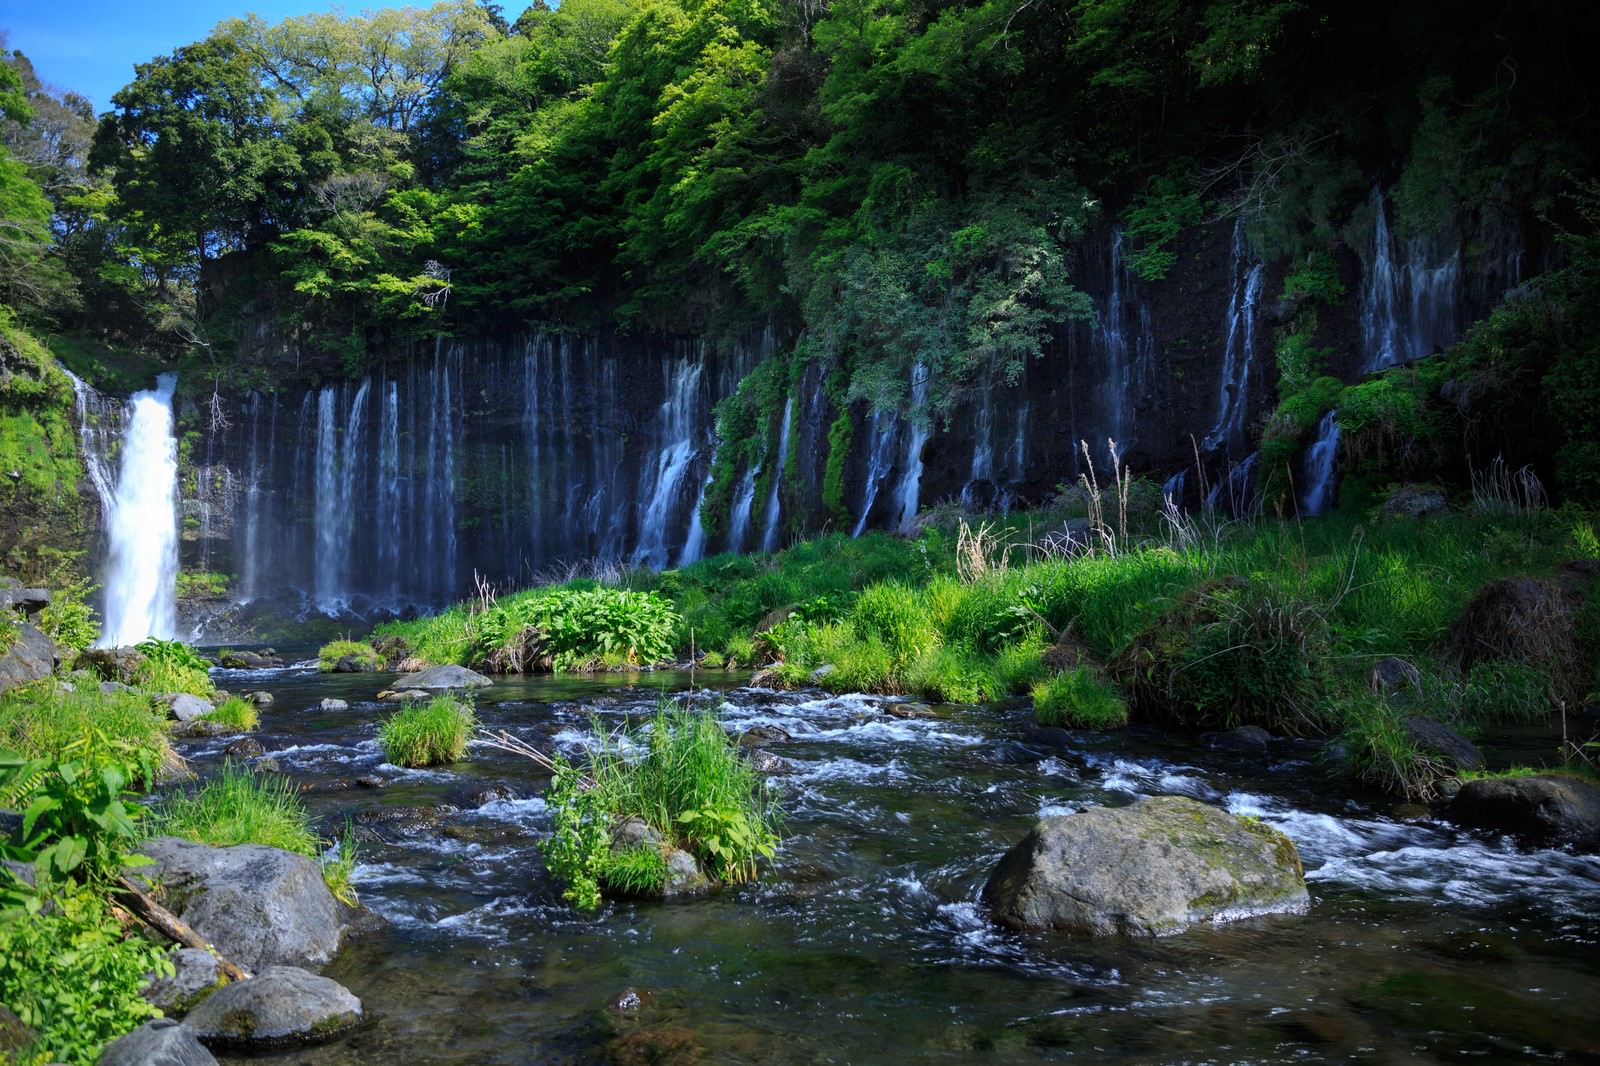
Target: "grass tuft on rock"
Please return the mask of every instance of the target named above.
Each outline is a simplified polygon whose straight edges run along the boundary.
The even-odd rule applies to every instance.
[[[319,649],[318,656],[319,669],[324,672],[333,672],[341,661],[348,658],[354,660],[363,671],[380,671],[385,665],[385,659],[370,643],[341,639],[326,643]]]
[[[398,766],[415,768],[453,763],[461,758],[478,723],[471,706],[450,695],[439,695],[424,703],[408,704],[380,725],[379,740],[388,761]]]
[[[215,722],[243,732],[255,731],[259,724],[259,712],[255,705],[239,696],[230,696],[211,711],[201,717],[203,721]]]

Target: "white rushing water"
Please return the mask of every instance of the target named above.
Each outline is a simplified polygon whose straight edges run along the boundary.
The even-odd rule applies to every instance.
[[[1221,367],[1217,421],[1205,441],[1205,450],[1210,451],[1243,441],[1247,406],[1247,386],[1256,351],[1256,321],[1265,275],[1265,265],[1259,261],[1251,262],[1251,253],[1241,218],[1235,225],[1232,237],[1230,274],[1232,283],[1225,321],[1226,338]]]
[[[1374,215],[1373,247],[1365,263],[1360,302],[1364,370],[1370,372],[1429,354],[1434,348],[1449,345],[1457,335],[1457,308],[1461,298],[1461,245],[1432,237],[1414,237],[1400,243],[1389,226],[1387,197],[1375,186],[1371,196]]]
[[[895,492],[892,528],[901,531],[909,530],[917,515],[919,503],[920,481],[923,470],[922,451],[930,433],[931,422],[925,409],[930,385],[930,375],[926,367],[919,363],[912,368],[911,407],[907,414],[910,427],[901,478]]]
[[[728,550],[736,552],[744,550],[746,539],[749,531],[754,500],[756,479],[758,472],[755,466],[751,465],[745,471],[736,489],[732,503],[729,526]]]
[[[1324,514],[1334,503],[1335,483],[1335,463],[1340,435],[1340,431],[1334,412],[1329,410],[1322,418],[1316,439],[1306,452],[1304,490],[1301,500],[1301,512],[1308,517]]]
[[[109,559],[105,580],[105,618],[100,645],[110,647],[134,644],[148,637],[172,639],[176,626],[177,524],[177,445],[174,431],[173,402],[176,374],[161,374],[155,389],[136,393],[128,402],[119,476],[107,520]]]
[[[661,568],[669,564],[671,520],[681,504],[684,486],[690,476],[699,428],[695,416],[701,405],[699,399],[702,364],[684,358],[663,369],[665,398],[657,414],[657,445],[653,463],[643,469],[639,498],[645,502],[633,562]]]
[[[882,484],[888,477],[892,468],[894,456],[894,446],[897,436],[898,423],[893,414],[874,408],[869,419],[867,432],[871,442],[867,462],[867,468],[863,492],[863,501],[857,521],[851,535],[858,537],[865,531]]]
[[[780,545],[780,514],[781,508],[780,489],[789,450],[794,403],[792,399],[785,403],[780,433],[777,461],[771,481],[771,487],[766,508],[762,545],[762,550],[769,553],[777,551]]]

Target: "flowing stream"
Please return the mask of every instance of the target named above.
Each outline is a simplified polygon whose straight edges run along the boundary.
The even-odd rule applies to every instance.
[[[274,691],[259,737],[331,833],[349,817],[363,839],[355,887],[388,925],[353,942],[327,971],[363,998],[374,1021],[351,1037],[292,1055],[308,1064],[653,1061],[670,1049],[714,1063],[1037,1062],[1423,1062],[1466,1057],[1497,1062],[1592,1058],[1600,1049],[1591,1016],[1600,987],[1600,858],[1519,849],[1510,842],[1344,800],[1314,766],[1315,749],[1283,742],[1269,758],[1232,755],[1150,734],[1074,734],[1060,747],[1030,739],[1026,705],[912,707],[886,698],[747,689],[734,674],[696,675],[697,699],[714,708],[730,733],[771,725],[791,739],[765,745],[795,770],[771,779],[787,809],[782,848],[759,880],[695,902],[612,902],[592,916],[572,912],[543,871],[536,844],[548,830],[543,777],[531,764],[478,745],[455,767],[409,772],[383,762],[376,725],[391,709],[370,699],[386,675],[322,675],[305,668],[218,674],[223,687]],[[977,902],[990,868],[1039,816],[1178,793],[1264,819],[1294,838],[1306,866],[1313,901],[1309,914],[1248,920],[1155,940],[1086,940],[1002,931]],[[685,689],[688,676],[661,672],[631,679],[505,679],[478,698],[479,718],[542,746],[578,754],[593,714],[605,728],[651,712],[662,693]],[[189,742],[185,752],[203,772],[218,765],[226,739]],[[643,1001],[636,1018],[608,1006],[631,987]],[[318,710],[325,695],[350,700],[348,711]]]

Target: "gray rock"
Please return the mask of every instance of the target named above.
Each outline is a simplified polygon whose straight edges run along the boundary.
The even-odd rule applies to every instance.
[[[327,712],[335,712],[348,710],[349,706],[348,702],[342,699],[328,697],[322,700],[320,704],[320,710]]]
[[[109,695],[121,692],[127,692],[134,691],[130,686],[114,681],[103,681],[98,684],[98,689],[102,694]]]
[[[1222,749],[1247,754],[1267,754],[1272,736],[1264,728],[1254,725],[1245,725],[1218,735],[1215,739],[1215,746]]]
[[[108,1045],[101,1054],[98,1066],[217,1066],[216,1060],[191,1032],[173,1020],[163,1018],[150,1021]]]
[[[1396,702],[1406,702],[1420,697],[1422,693],[1422,677],[1419,669],[1408,661],[1394,656],[1386,656],[1376,661],[1369,670],[1368,676],[1369,686],[1374,693]]]
[[[189,1014],[183,1025],[208,1046],[222,1048],[265,1049],[324,1041],[358,1025],[365,1014],[360,1000],[338,983],[293,966],[274,966],[264,969],[249,980],[232,984],[212,994]]]
[[[402,690],[383,690],[376,695],[378,700],[388,702],[424,700],[430,698],[430,692],[420,689],[404,689]]]
[[[262,691],[252,691],[254,692],[245,693],[242,698],[256,706],[261,707],[271,705],[274,701],[274,697],[270,692]]]
[[[58,662],[54,643],[31,623],[21,621],[18,625],[18,636],[14,644],[0,656],[0,692],[50,676]]]
[[[826,663],[813,670],[809,676],[809,680],[815,684],[821,683],[836,670],[835,664]]]
[[[23,1022],[8,1008],[0,1005],[0,1062],[12,1063],[19,1057],[12,1054],[28,1047],[33,1042],[33,1037]]]
[[[1584,851],[1600,851],[1600,787],[1577,778],[1559,775],[1483,778],[1465,782],[1451,802],[1446,814],[1460,824],[1512,834],[1537,843],[1565,845]]]
[[[714,883],[706,876],[693,856],[686,851],[673,847],[666,853],[667,879],[662,893],[664,898],[669,898],[702,895],[714,888]]]
[[[406,679],[407,686],[414,689],[435,690],[484,687],[494,684],[490,678],[474,671],[458,665],[433,666],[410,676]]]
[[[52,602],[52,594],[49,589],[13,587],[0,589],[0,610],[8,608],[31,617],[37,614]]]
[[[996,919],[1013,928],[1051,928],[1078,934],[1161,934],[1177,932],[1197,922],[1218,921],[1269,913],[1303,911],[1309,903],[1301,863],[1292,842],[1274,830],[1184,797],[1153,797],[1122,808],[1101,808],[1044,819],[1002,858],[982,892]]]
[[[194,948],[181,948],[170,954],[175,974],[151,981],[141,992],[142,997],[169,1016],[184,1014],[220,986],[218,966],[215,957],[206,951]]]
[[[216,848],[171,837],[158,837],[141,845],[140,852],[155,861],[153,865],[131,868],[131,874],[152,884],[155,897],[231,960],[250,970],[279,964],[321,966],[330,960],[340,947],[345,930],[340,911],[316,864],[306,857],[258,844]]]
[[[1481,769],[1484,765],[1483,756],[1476,746],[1455,730],[1433,719],[1417,714],[1404,719],[1405,728],[1419,750],[1448,758],[1458,769],[1467,770]]]
[[[146,661],[146,656],[135,648],[125,647],[121,648],[94,648],[85,650],[79,654],[76,664],[77,669],[88,670],[101,679],[125,683],[131,683],[139,667]]]
[[[798,767],[792,762],[763,749],[751,749],[748,753],[749,763],[758,773],[778,775],[792,774],[798,772]]]
[[[222,657],[221,666],[233,669],[264,669],[276,667],[281,665],[281,661],[272,656],[248,651],[231,651]]]
[[[764,744],[789,742],[792,738],[787,732],[780,727],[773,725],[760,724],[750,728],[740,735],[737,741],[739,747],[756,747]]]
[[[1406,485],[1395,490],[1382,505],[1382,515],[1386,518],[1413,518],[1418,519],[1446,512],[1447,505],[1443,490],[1433,485]]]
[[[338,659],[335,664],[332,672],[341,673],[357,673],[378,672],[379,664],[364,656],[352,655],[345,655]]]
[[[167,703],[170,716],[180,722],[192,721],[212,712],[216,708],[209,700],[187,693],[172,693],[160,697],[161,702]]]
[[[176,738],[208,738],[236,734],[240,729],[226,723],[201,719],[176,722],[169,730],[169,735]]]
[[[264,746],[257,739],[245,737],[234,741],[226,746],[224,753],[228,758],[242,760],[258,757],[265,753]]]

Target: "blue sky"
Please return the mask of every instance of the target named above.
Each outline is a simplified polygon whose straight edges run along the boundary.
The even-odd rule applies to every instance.
[[[90,99],[98,112],[109,108],[111,95],[132,80],[134,64],[204,38],[219,21],[253,12],[270,21],[333,8],[332,0],[238,0],[234,2],[202,2],[198,0],[0,0],[0,28],[9,31],[9,48],[23,51],[46,83],[76,91]],[[342,5],[348,12],[403,5],[367,2]],[[413,0],[414,6],[427,6],[432,0]]]

